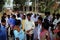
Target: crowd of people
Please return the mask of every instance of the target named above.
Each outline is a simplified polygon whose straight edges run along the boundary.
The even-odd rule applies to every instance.
[[[26,14],[17,12],[15,13],[10,14],[12,15],[8,15],[5,13],[4,12],[2,18],[1,16],[0,29],[0,40],[9,40],[9,36],[14,38],[12,39],[15,40],[60,40],[60,15],[59,13],[55,14],[54,12],[52,16],[50,13],[51,12],[47,12],[43,13],[46,15],[44,16],[37,14],[30,13]]]

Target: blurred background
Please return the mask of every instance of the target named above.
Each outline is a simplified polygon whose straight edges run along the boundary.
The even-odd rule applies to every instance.
[[[16,10],[22,11],[25,12],[30,12],[43,13],[46,11],[50,11],[52,13],[57,12],[55,13],[59,12],[60,14],[60,0],[0,0],[0,12],[2,12],[7,9]]]

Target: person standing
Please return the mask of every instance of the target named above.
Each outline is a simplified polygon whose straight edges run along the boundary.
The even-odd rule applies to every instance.
[[[60,22],[60,14],[58,13],[57,15],[56,13],[56,17],[54,21],[53,20],[54,29],[55,29],[58,22]]]
[[[5,26],[6,24],[6,20],[4,19],[1,20],[0,31],[0,40],[7,40],[7,30]]]
[[[36,21],[35,24],[34,35],[34,40],[40,40],[40,34],[42,27],[42,17],[39,16],[38,19],[37,23]]]
[[[33,31],[35,27],[35,25],[33,21],[31,21],[31,14],[27,14],[27,20],[25,22],[25,29],[27,40],[31,40],[29,39],[33,40]]]
[[[34,32],[34,35],[33,38],[34,36],[33,40],[38,40],[38,22],[35,22],[35,28],[33,34]]]
[[[11,29],[10,32],[11,38],[13,35],[13,29],[15,25],[16,20],[16,16],[14,15],[12,15],[12,17],[8,19],[8,23]]]
[[[23,15],[22,18],[22,22],[21,20],[22,25],[22,29],[25,31],[24,27],[25,29],[25,27],[26,15]]]
[[[40,34],[40,40],[50,40],[50,37],[48,29],[47,31],[46,28],[45,23],[42,23],[42,28]]]
[[[14,31],[15,40],[25,40],[25,36],[24,31],[20,28],[21,22],[20,20],[16,20],[16,23],[14,29],[13,33]]]
[[[42,22],[43,18],[42,17],[38,17],[38,40],[40,40],[40,34],[42,27]]]

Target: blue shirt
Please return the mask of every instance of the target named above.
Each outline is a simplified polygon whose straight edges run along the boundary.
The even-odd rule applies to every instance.
[[[24,40],[25,36],[23,30],[19,30],[21,31],[19,32],[16,30],[14,30],[14,33],[15,39],[18,38],[20,39],[18,40]]]
[[[16,21],[15,19],[11,18],[8,19],[8,24],[14,26]]]
[[[0,31],[0,40],[7,40],[7,32],[5,27],[3,26],[1,26]]]

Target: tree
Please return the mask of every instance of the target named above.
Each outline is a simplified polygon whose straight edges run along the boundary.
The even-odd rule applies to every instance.
[[[14,0],[14,4],[17,6],[14,8],[21,9],[19,8],[23,9],[22,8],[25,4],[26,0]]]
[[[0,10],[1,12],[4,4],[4,0],[0,0]]]

